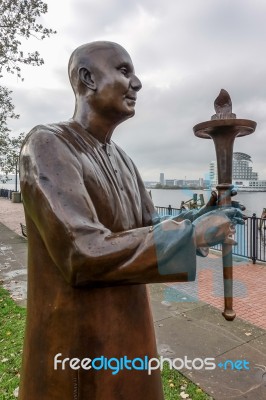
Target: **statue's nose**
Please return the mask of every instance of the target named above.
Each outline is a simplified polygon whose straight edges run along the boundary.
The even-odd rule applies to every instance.
[[[131,86],[135,91],[139,91],[142,87],[142,84],[139,78],[135,75],[133,75],[131,79]]]

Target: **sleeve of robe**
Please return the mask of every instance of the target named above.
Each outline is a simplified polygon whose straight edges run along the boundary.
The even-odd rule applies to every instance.
[[[82,166],[79,158],[63,140],[42,127],[37,127],[29,135],[23,146],[21,153],[21,187],[25,209],[38,231],[52,260],[59,269],[67,282],[73,286],[97,286],[194,280],[196,272],[196,251],[193,238],[193,224],[188,220],[178,222],[167,220],[152,226],[147,226],[118,233],[114,233],[101,224],[90,196],[84,184]]]

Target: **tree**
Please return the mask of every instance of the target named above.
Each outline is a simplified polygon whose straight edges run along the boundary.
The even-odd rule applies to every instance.
[[[14,119],[19,117],[14,111],[14,105],[12,104],[12,100],[10,96],[11,92],[6,87],[0,86],[0,106],[1,104],[0,113],[0,164],[1,170],[6,174],[2,176],[1,181],[4,182],[7,180],[7,174],[14,171],[14,155],[14,151],[19,152],[20,143],[19,143],[22,138],[23,134],[20,134],[17,139],[9,137],[10,130],[8,128],[7,123],[7,119],[10,118]]]
[[[4,72],[15,74],[19,79],[23,80],[21,73],[21,64],[37,66],[41,65],[45,62],[37,51],[25,54],[22,49],[22,45],[21,40],[33,37],[42,40],[47,37],[56,32],[51,29],[46,28],[41,24],[36,22],[41,15],[46,13],[48,9],[47,4],[40,0],[0,0],[0,80],[3,76]],[[10,137],[10,130],[8,127],[8,120],[20,117],[15,113],[10,90],[4,86],[0,86],[0,151],[2,170],[6,173],[14,172],[15,166],[14,161],[15,153],[17,158],[21,141],[23,140],[23,133],[17,138]]]

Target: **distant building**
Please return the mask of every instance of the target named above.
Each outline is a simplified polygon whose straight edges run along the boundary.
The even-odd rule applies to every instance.
[[[211,169],[209,170],[210,176],[210,180],[211,186],[217,186],[218,182],[217,169],[217,165],[216,161],[211,161],[210,164],[209,168]]]
[[[151,181],[144,181],[144,184],[146,188],[155,188],[158,183],[159,182]]]
[[[245,153],[239,152],[233,153],[232,168],[232,184],[236,186],[239,191],[245,191],[266,190],[266,181],[258,181],[258,173],[253,171],[251,156]],[[217,168],[217,164],[215,160],[210,163],[210,175],[211,187],[216,187],[218,183]]]
[[[165,186],[175,186],[175,179],[166,179],[165,182]]]
[[[165,180],[164,173],[160,173],[160,183],[163,187],[165,184]]]
[[[234,152],[236,153],[233,153],[233,179],[255,180],[258,180],[258,174],[257,172],[253,172],[251,156],[247,154],[238,152]]]
[[[164,184],[162,184],[163,180],[161,179],[164,178],[164,174],[161,174],[160,175],[160,183],[162,186],[186,188],[200,188],[207,187],[209,186],[209,182],[205,183],[207,182],[202,178],[196,179],[187,180],[189,179],[164,179]]]
[[[175,179],[175,186],[183,187],[184,185],[184,180],[182,179]]]

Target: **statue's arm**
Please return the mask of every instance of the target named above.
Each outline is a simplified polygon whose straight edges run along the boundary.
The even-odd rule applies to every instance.
[[[186,220],[180,223],[171,220],[160,223],[154,226],[148,226],[119,233],[113,233],[99,222],[93,203],[84,185],[82,168],[79,159],[62,140],[46,131],[37,130],[29,137],[22,150],[21,157],[21,185],[25,209],[35,225],[53,261],[57,266],[66,280],[73,286],[123,284],[178,281],[195,280],[196,254],[193,236],[193,226],[190,221]]]

